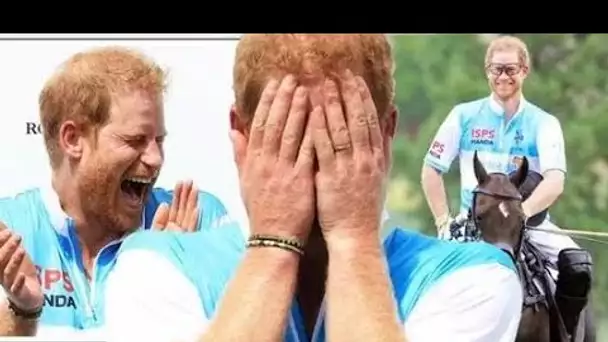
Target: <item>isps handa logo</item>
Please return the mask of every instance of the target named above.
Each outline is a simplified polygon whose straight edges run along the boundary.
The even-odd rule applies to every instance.
[[[25,122],[25,134],[28,135],[38,135],[42,134],[42,128],[40,123],[29,121],[31,122]]]
[[[480,145],[492,145],[494,142],[495,134],[495,130],[493,129],[477,128],[473,128],[471,131],[471,144]]]
[[[434,141],[431,146],[430,151],[429,149],[429,154],[438,159],[440,159],[445,149],[445,145],[442,143],[438,141]]]
[[[68,273],[54,268],[43,268],[39,266],[36,266],[38,280],[43,287],[44,295],[44,306],[47,306],[57,308],[71,308],[76,309],[76,302],[73,296],[74,292],[74,287]]]

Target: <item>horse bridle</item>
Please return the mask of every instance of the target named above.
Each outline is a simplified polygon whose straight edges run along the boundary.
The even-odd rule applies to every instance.
[[[478,187],[473,190],[473,196],[471,208],[471,213],[473,222],[479,232],[483,234],[480,228],[480,224],[475,208],[476,198],[477,194],[483,194],[491,197],[497,199],[522,201],[523,198],[521,194],[514,195],[501,193],[497,193]],[[517,261],[517,255],[521,247],[523,236],[523,231],[520,235],[519,240],[515,249],[511,246],[504,242],[497,242],[493,244],[493,245],[502,250],[509,255],[512,259],[515,264]],[[522,228],[524,224],[522,220]]]

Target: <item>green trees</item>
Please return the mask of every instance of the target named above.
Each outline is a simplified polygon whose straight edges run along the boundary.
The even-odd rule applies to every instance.
[[[596,34],[584,35],[563,34],[547,35],[519,35],[528,45],[532,59],[532,72],[524,85],[526,98],[557,116],[561,121],[567,145],[568,174],[565,193],[551,211],[554,221],[561,227],[572,229],[608,231],[608,36]],[[389,194],[389,207],[403,225],[422,228],[430,233],[435,230],[420,187],[420,173],[422,161],[432,137],[443,119],[455,104],[488,95],[489,91],[483,71],[483,62],[486,47],[491,35],[403,35],[392,37],[397,61],[396,76],[397,86],[396,101],[400,111],[400,130],[395,142],[395,157],[392,182]],[[602,316],[608,317],[608,245],[579,239],[580,244],[593,252],[595,264],[595,307]],[[457,208],[458,190],[457,163],[455,163],[446,181],[453,208]]]

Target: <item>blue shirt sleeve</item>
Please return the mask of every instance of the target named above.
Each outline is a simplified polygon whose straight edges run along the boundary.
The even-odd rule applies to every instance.
[[[10,230],[22,237],[22,244],[31,256],[35,252],[36,244],[40,237],[44,238],[48,232],[41,232],[42,227],[47,227],[52,224],[39,194],[39,189],[33,189],[21,193],[15,196],[0,198],[0,221]],[[38,247],[48,243],[38,243]]]

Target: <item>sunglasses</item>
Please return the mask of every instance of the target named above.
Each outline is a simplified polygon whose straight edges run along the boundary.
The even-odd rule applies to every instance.
[[[493,75],[498,76],[502,75],[503,71],[507,76],[513,76],[519,73],[525,67],[520,64],[517,63],[513,64],[490,64],[486,67],[486,71],[492,74]]]

